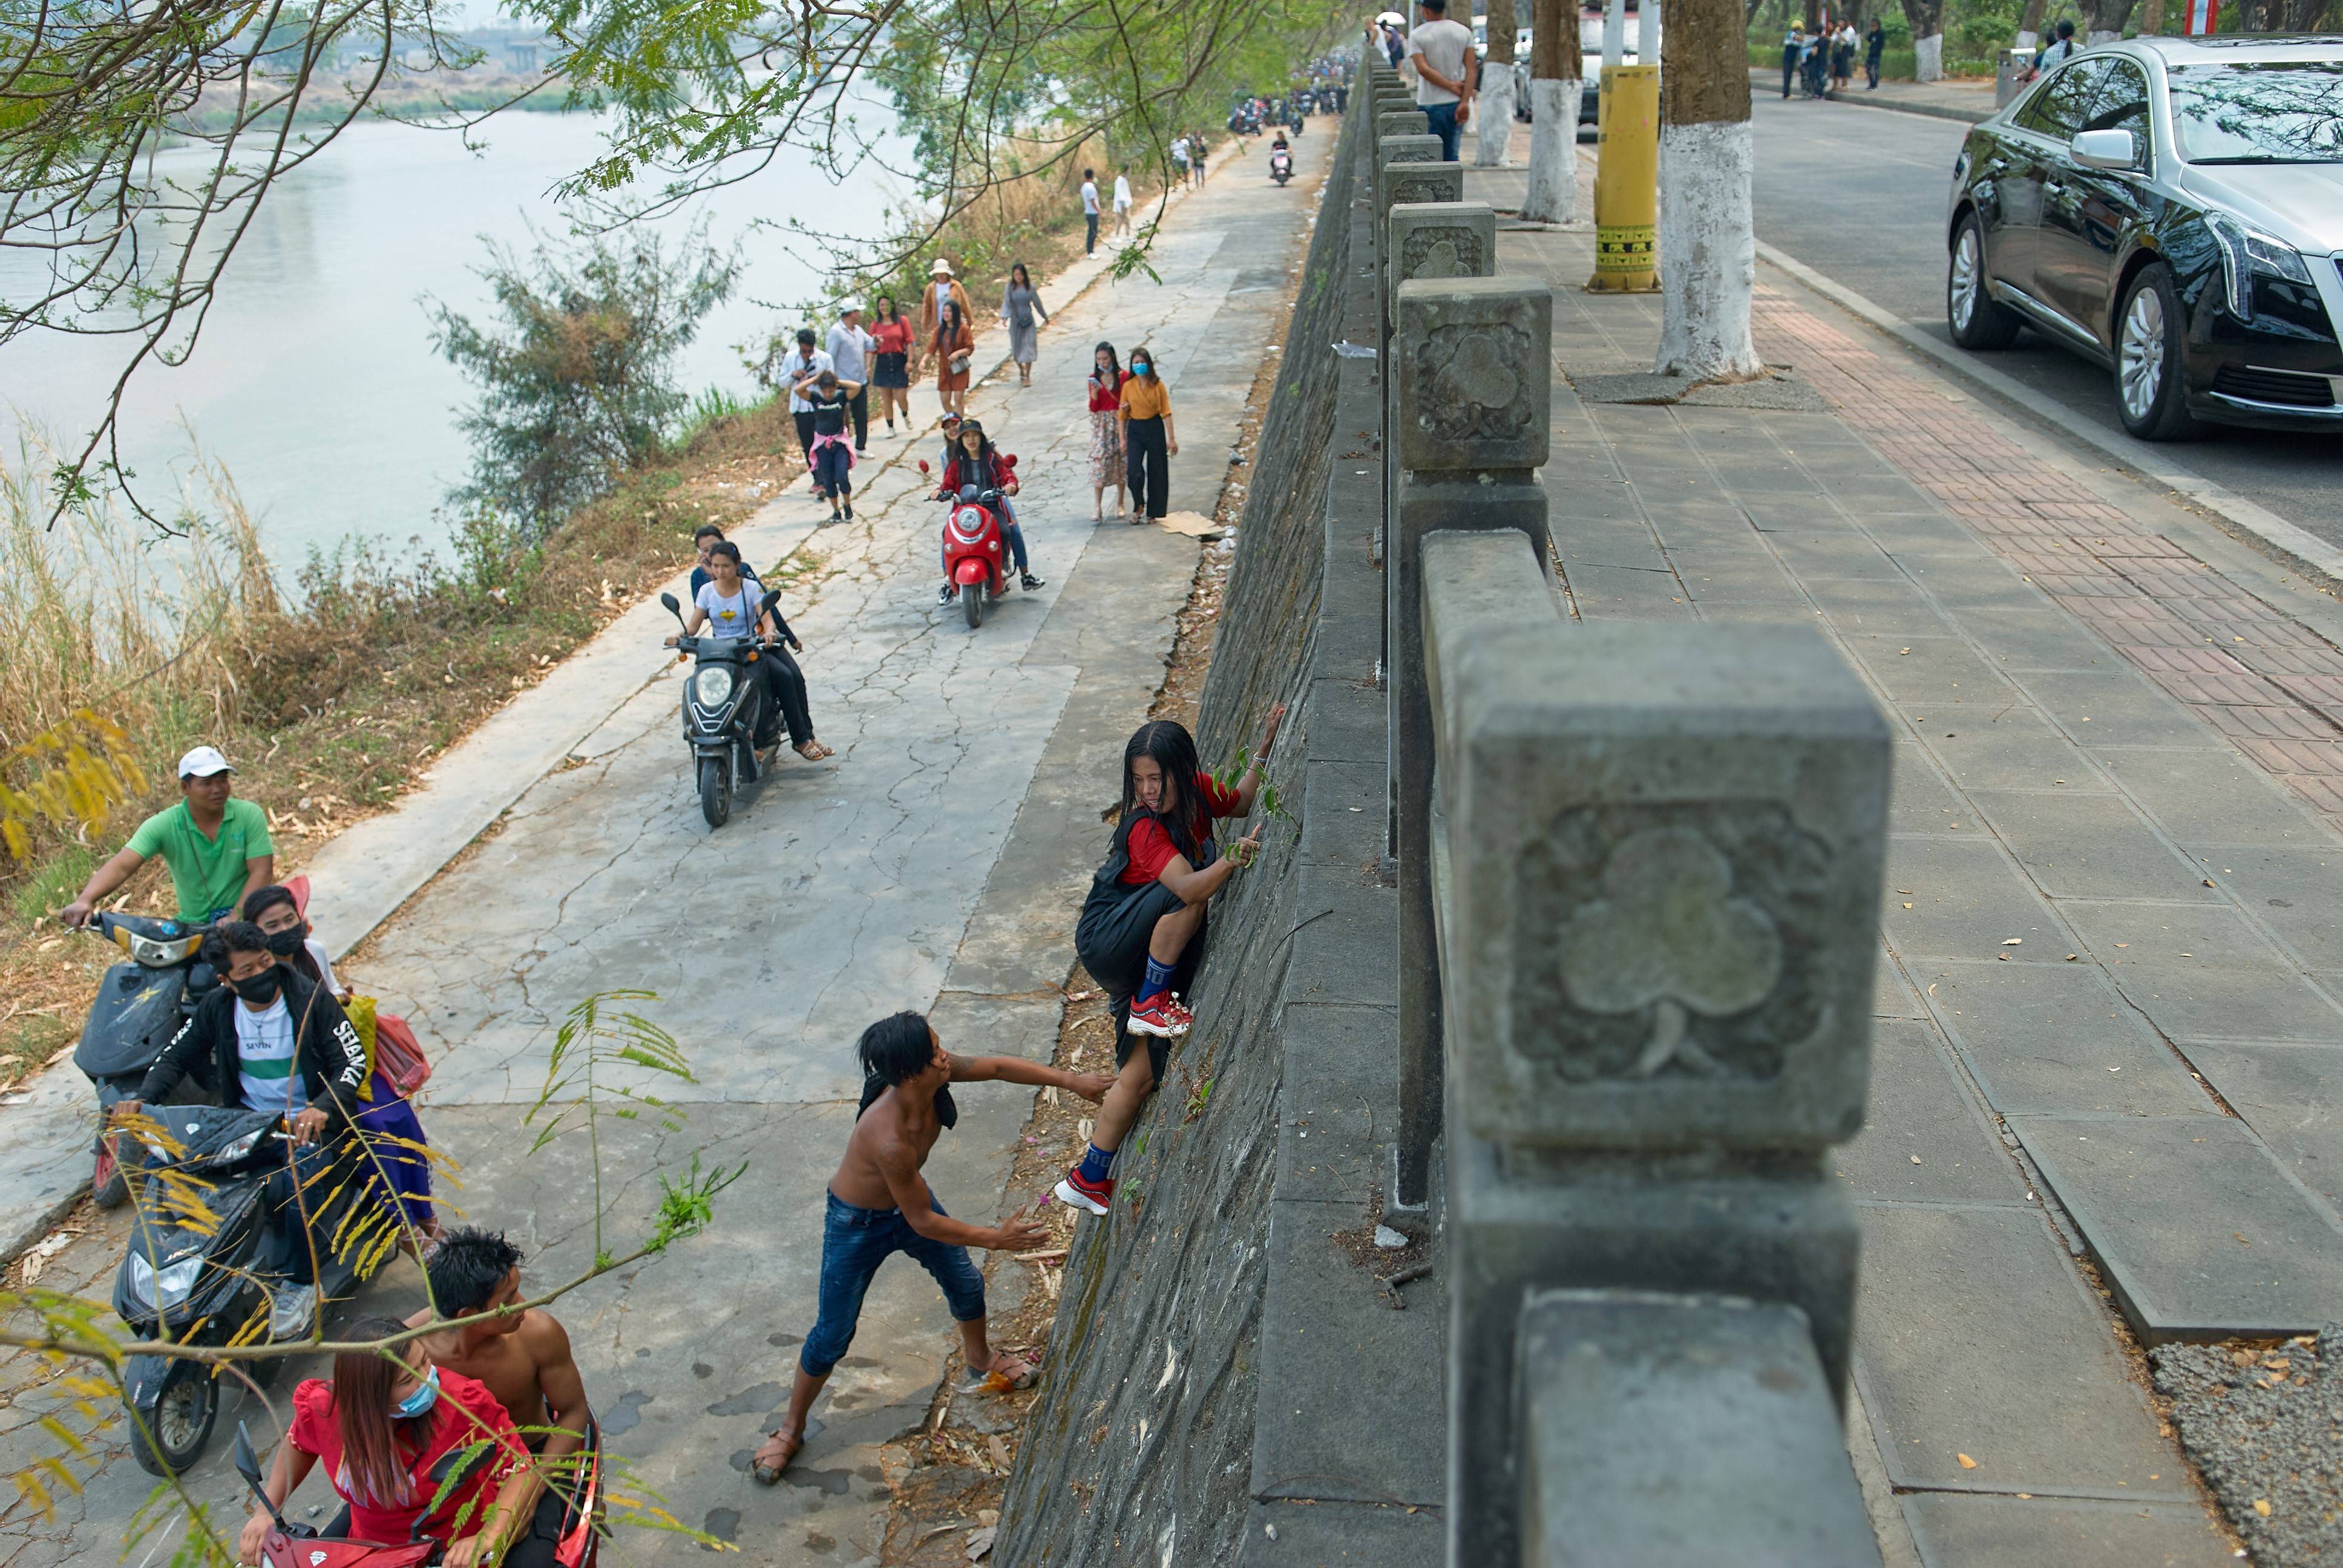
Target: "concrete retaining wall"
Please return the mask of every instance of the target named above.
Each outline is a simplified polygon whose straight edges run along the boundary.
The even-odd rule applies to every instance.
[[[1048,1356],[1046,1382],[1005,1501],[998,1560],[1030,1568],[1056,1564],[1230,1563],[1264,1533],[1252,1520],[1262,1497],[1293,1495],[1263,1480],[1254,1418],[1262,1391],[1264,1319],[1277,1317],[1272,1218],[1297,1176],[1282,1122],[1308,1126],[1284,1081],[1292,1005],[1305,992],[1332,1002],[1391,966],[1390,893],[1379,880],[1383,697],[1373,686],[1381,588],[1368,558],[1376,481],[1339,482],[1348,468],[1378,469],[1378,397],[1372,362],[1336,355],[1337,339],[1373,343],[1371,246],[1354,114],[1329,176],[1281,372],[1252,467],[1239,547],[1202,705],[1199,743],[1208,768],[1222,765],[1253,739],[1269,703],[1285,699],[1293,709],[1272,769],[1288,817],[1270,824],[1262,858],[1216,902],[1194,1032],[1174,1050],[1167,1081],[1125,1147],[1114,1213],[1079,1228]],[[1312,1194],[1347,1224],[1363,1217],[1371,1160],[1355,1150],[1347,1187]],[[1361,1049],[1389,1061],[1388,1013],[1373,1013]],[[1330,636],[1326,600],[1338,578],[1350,612]]]

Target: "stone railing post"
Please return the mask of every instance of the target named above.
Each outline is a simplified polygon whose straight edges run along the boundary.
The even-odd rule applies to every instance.
[[[1448,874],[1444,914],[1449,1059],[1450,1563],[1554,1562],[1875,1564],[1878,1559],[1836,1426],[1852,1328],[1858,1233],[1849,1198],[1828,1176],[1827,1149],[1860,1129],[1866,1089],[1891,751],[1889,729],[1857,678],[1811,628],[1533,624],[1489,612],[1486,581],[1509,542],[1441,535],[1423,548],[1424,644],[1433,669]],[[1624,1533],[1651,1527],[1664,1512],[1674,1552],[1620,1552]],[[1513,552],[1513,577],[1531,584],[1544,567]],[[1622,1481],[1633,1454],[1648,1465],[1642,1492]],[[1770,1507],[1735,1513],[1728,1504],[1770,1493]]]
[[[1376,115],[1375,130],[1377,142],[1385,136],[1430,134],[1428,117],[1420,110],[1411,108],[1400,110],[1379,108]]]
[[[1438,137],[1426,134],[1391,135],[1381,138],[1376,144],[1372,190],[1376,193],[1377,211],[1384,210],[1389,204],[1382,201],[1380,192],[1389,178],[1393,166],[1401,164],[1431,164],[1440,161],[1442,147]]]
[[[1535,475],[1549,451],[1552,289],[1542,282],[1518,278],[1419,276],[1397,285],[1389,368],[1392,382],[1387,452],[1403,471],[1387,539],[1389,644],[1399,893],[1399,1126],[1389,1204],[1404,1209],[1424,1205],[1431,1149],[1443,1121],[1440,970],[1432,880],[1433,720],[1423,641],[1422,539],[1436,530],[1513,530],[1527,538],[1541,562],[1549,558],[1546,497]]]

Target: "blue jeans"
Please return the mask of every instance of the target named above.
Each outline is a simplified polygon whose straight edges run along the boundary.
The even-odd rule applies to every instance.
[[[974,1322],[986,1316],[983,1280],[963,1246],[941,1243],[918,1234],[898,1209],[869,1210],[846,1203],[834,1194],[827,1194],[817,1321],[801,1351],[799,1366],[809,1376],[826,1378],[850,1346],[869,1285],[880,1265],[896,1251],[904,1252],[926,1269],[942,1289],[955,1322]],[[938,1215],[945,1212],[930,1191],[930,1202]]]
[[[1442,139],[1443,161],[1458,162],[1461,133],[1456,118],[1458,104],[1453,103],[1419,105],[1427,118],[1429,132]]]

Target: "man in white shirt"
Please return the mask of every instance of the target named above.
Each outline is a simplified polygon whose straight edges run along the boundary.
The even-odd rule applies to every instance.
[[[1086,168],[1083,172],[1081,195],[1086,225],[1085,255],[1093,254],[1099,229],[1101,214],[1100,196],[1093,172]]]
[[[1114,179],[1112,204],[1116,223],[1117,236],[1133,234],[1131,215],[1133,205],[1133,194],[1126,174],[1118,171]]]
[[[1422,21],[1407,35],[1403,69],[1416,76],[1416,103],[1427,117],[1430,132],[1442,139],[1443,161],[1458,162],[1461,129],[1469,120],[1478,64],[1471,29],[1447,18],[1447,0],[1417,0]]]
[[[848,305],[841,312],[840,318],[828,332],[827,353],[830,367],[840,381],[853,383],[857,388],[850,403],[856,453],[867,452],[868,392],[867,355],[874,341],[861,325],[860,308]]]
[[[805,393],[820,372],[834,368],[830,355],[817,348],[815,336],[810,328],[800,328],[796,335],[796,349],[781,362],[781,377],[789,388],[789,407],[809,468],[811,465],[810,452],[814,433],[814,410]]]

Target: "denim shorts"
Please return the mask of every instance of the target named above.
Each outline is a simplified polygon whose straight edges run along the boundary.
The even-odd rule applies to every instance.
[[[923,1266],[941,1287],[955,1322],[970,1322],[986,1316],[984,1281],[963,1246],[940,1242],[917,1233],[899,1209],[871,1210],[850,1205],[829,1192],[826,1206],[817,1321],[801,1351],[799,1367],[811,1377],[827,1376],[850,1347],[870,1282],[888,1257],[900,1251]],[[936,1214],[946,1212],[930,1191],[930,1201]]]

